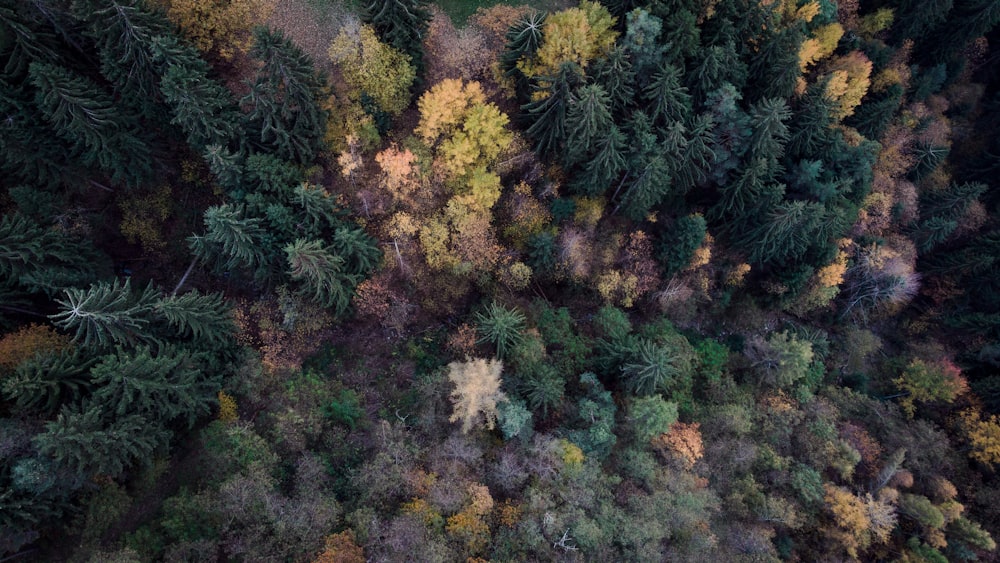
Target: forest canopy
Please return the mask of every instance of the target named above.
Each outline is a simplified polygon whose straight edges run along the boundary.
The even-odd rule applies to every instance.
[[[1000,5],[994,0],[550,0],[528,4],[422,0],[0,0],[0,560],[30,561],[798,561],[802,560],[993,561],[1000,527],[1000,219],[997,176],[1000,166]]]

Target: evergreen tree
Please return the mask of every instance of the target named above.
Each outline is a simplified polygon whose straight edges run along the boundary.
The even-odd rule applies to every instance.
[[[610,110],[610,98],[601,86],[595,84],[583,86],[579,88],[570,103],[566,118],[566,149],[564,157],[564,161],[568,164],[584,161],[594,150],[601,139],[606,137],[614,125]]]
[[[790,97],[794,91],[797,80],[801,74],[798,57],[800,47],[805,38],[800,25],[795,25],[772,33],[764,39],[761,49],[751,60],[749,71],[750,80],[747,89],[750,99],[755,101],[765,98],[774,98],[785,99]]]
[[[341,315],[349,308],[351,296],[351,290],[358,280],[344,272],[345,266],[343,258],[335,253],[333,248],[324,246],[320,241],[307,241],[303,239],[299,239],[285,247],[290,276],[302,283],[302,293],[323,306],[333,308],[336,314]]]
[[[683,146],[675,150],[668,146],[669,154],[677,154],[681,157],[675,160],[675,164],[671,166],[671,173],[680,194],[684,194],[706,180],[712,164],[716,158],[712,148],[714,123],[711,115],[704,114],[691,119],[690,128],[683,131]]]
[[[662,20],[643,9],[638,8],[625,15],[626,31],[619,44],[622,49],[629,55],[637,75],[641,77],[647,76],[655,71],[665,53],[667,46],[660,42],[659,38],[662,28]]]
[[[552,77],[539,77],[540,82],[547,83],[548,87],[538,88],[544,96],[523,106],[522,110],[526,119],[530,123],[526,133],[535,140],[535,152],[541,156],[556,154],[563,148],[566,137],[566,115],[573,97],[573,89],[581,80],[579,67],[572,63],[563,63],[560,67],[557,75]]]
[[[746,238],[739,243],[749,254],[750,264],[766,264],[787,265],[800,258],[814,241],[814,235],[824,208],[819,204],[801,201],[780,202],[765,213],[760,224],[747,234]]]
[[[162,349],[154,355],[148,347],[142,346],[133,351],[126,351],[119,347],[115,353],[104,357],[90,372],[96,390],[92,395],[92,405],[99,405],[102,411],[118,419],[139,415],[153,427],[167,427],[172,421],[181,421],[190,429],[198,417],[211,413],[210,405],[214,403],[221,381],[221,375],[210,376],[202,371],[199,358],[186,350],[170,347]]]
[[[33,62],[29,68],[31,80],[37,90],[36,102],[45,117],[62,137],[73,145],[73,150],[81,155],[82,161],[89,166],[96,166],[111,175],[112,181],[138,185],[152,175],[152,159],[149,147],[139,134],[137,122],[114,104],[112,98],[96,84],[61,67]]]
[[[861,133],[870,139],[879,139],[882,135],[895,115],[901,104],[903,99],[904,90],[901,84],[893,84],[884,91],[878,94],[869,93],[854,113],[845,120],[847,124],[854,127]]]
[[[207,150],[209,146],[231,146],[236,139],[240,116],[229,91],[221,84],[208,76],[206,67],[199,58],[199,66],[188,66],[177,64],[169,64],[162,76],[160,86],[165,101],[172,111],[173,116],[171,123],[180,127],[185,134],[189,145],[197,152],[201,153]]]
[[[820,84],[809,88],[805,96],[800,99],[798,106],[793,113],[793,118],[790,123],[790,133],[787,148],[789,155],[800,158],[806,157],[820,153],[833,142],[833,132],[831,128],[833,121],[831,112],[836,102],[826,97],[823,93],[825,85]]]
[[[113,86],[116,92],[127,106],[134,108],[146,119],[158,117],[156,103],[160,97],[159,86],[159,70],[154,63],[153,42],[156,37],[172,34],[170,25],[160,12],[148,10],[142,3],[135,0],[117,0],[110,2],[99,0],[77,0],[72,5],[72,11],[86,26],[85,34],[95,42],[100,60],[101,73]]]
[[[234,329],[231,310],[221,293],[201,294],[195,290],[180,296],[172,296],[161,298],[155,305],[157,313],[165,318],[168,324],[182,337],[190,337],[198,341],[206,341],[214,344],[227,340],[232,336]]]
[[[681,85],[682,72],[678,67],[663,63],[653,75],[650,84],[643,89],[643,97],[648,103],[649,114],[653,121],[666,124],[677,121],[684,122],[689,118],[692,112],[692,102],[687,88]]]
[[[258,218],[244,218],[242,209],[226,204],[209,208],[204,212],[205,235],[191,237],[188,242],[195,254],[203,259],[213,260],[218,268],[229,270],[236,268],[248,268],[258,277],[268,275],[264,243],[265,234]]]
[[[750,115],[753,132],[749,140],[749,154],[752,159],[779,159],[783,156],[785,144],[789,137],[788,127],[786,123],[791,116],[791,112],[783,99],[763,99],[751,108]]]
[[[119,476],[135,462],[148,463],[154,450],[167,441],[169,433],[141,416],[133,414],[107,422],[103,406],[85,401],[84,406],[77,409],[64,407],[54,421],[46,423],[46,430],[34,437],[34,443],[41,454],[52,459],[60,465],[85,476],[101,474],[113,477]]]
[[[927,35],[921,47],[930,52],[937,61],[944,61],[965,47],[971,41],[988,33],[1000,20],[1000,4],[994,0],[957,0],[953,9],[948,15],[946,22],[938,26],[934,32]]]
[[[50,296],[57,294],[68,286],[84,285],[93,282],[104,264],[102,258],[88,241],[74,239],[63,233],[51,228],[47,229],[16,212],[0,219],[0,279],[13,286],[17,286],[31,293],[44,293]]]
[[[541,12],[531,11],[510,27],[505,36],[506,42],[504,50],[500,57],[500,66],[505,76],[514,80],[516,89],[516,98],[521,101],[527,100],[530,94],[530,81],[518,67],[518,62],[534,57],[543,40],[543,30],[546,14]]]
[[[246,117],[253,143],[283,159],[305,164],[310,164],[321,147],[326,128],[327,113],[320,107],[321,99],[327,94],[325,80],[315,71],[311,59],[280,32],[259,26],[254,33],[254,45],[249,54],[262,63],[249,93],[241,102],[251,109]]]
[[[62,404],[76,400],[92,386],[87,372],[95,363],[94,359],[85,357],[78,348],[54,353],[42,353],[18,365],[13,374],[4,380],[2,386],[3,395],[20,409],[28,411],[40,411],[46,413],[54,413]]]
[[[333,236],[332,250],[344,260],[345,271],[352,276],[364,276],[374,271],[378,266],[382,256],[376,241],[361,228],[342,226],[336,229]]]
[[[697,107],[701,107],[704,103],[708,94],[715,91],[725,84],[732,84],[739,88],[745,83],[747,76],[747,67],[739,58],[734,45],[731,41],[721,45],[709,46],[699,51],[696,65],[685,77],[687,87],[691,93]]]
[[[92,285],[88,290],[71,288],[67,289],[65,299],[56,299],[63,311],[51,316],[53,322],[62,329],[75,330],[75,340],[85,346],[105,347],[114,344],[132,344],[152,340],[148,331],[158,294],[150,284],[138,292],[133,292],[129,280],[122,284],[116,279],[112,283],[102,282]]]
[[[660,236],[657,246],[657,258],[666,276],[671,276],[680,272],[688,266],[694,253],[701,245],[707,233],[707,226],[704,217],[698,214],[694,214],[680,218]]]
[[[900,0],[898,6],[894,11],[893,27],[892,31],[897,44],[907,39],[919,39],[945,21],[953,5],[953,0]]]
[[[372,25],[381,40],[401,52],[409,56],[419,78],[423,74],[424,66],[423,41],[431,18],[425,0],[371,0],[363,14],[364,22]]]
[[[617,116],[625,115],[634,104],[636,74],[627,53],[620,46],[616,46],[609,52],[607,57],[596,62],[592,71],[593,82],[603,87],[610,97],[612,115]]]
[[[626,166],[625,153],[627,147],[625,135],[614,124],[607,129],[606,135],[596,141],[595,152],[589,159],[585,161],[580,171],[575,174],[571,186],[574,191],[586,195],[597,195],[605,192],[620,175]]]

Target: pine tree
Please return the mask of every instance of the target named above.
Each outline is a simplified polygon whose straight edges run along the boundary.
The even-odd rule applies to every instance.
[[[145,463],[150,461],[153,451],[168,440],[169,433],[141,416],[134,414],[106,422],[104,410],[100,405],[86,402],[79,408],[64,407],[55,420],[47,423],[45,431],[34,438],[34,443],[41,454],[54,460],[60,465],[85,476],[101,474],[116,477],[136,462]]]
[[[833,142],[833,132],[831,128],[834,122],[831,113],[836,102],[824,96],[825,85],[819,84],[810,87],[805,96],[801,98],[790,123],[790,134],[786,149],[791,156],[800,158],[807,157],[820,153]]]
[[[424,60],[423,41],[431,18],[425,0],[371,0],[363,14],[364,21],[373,27],[382,41],[390,45],[397,50],[409,56],[419,78],[424,72]]]
[[[165,427],[174,421],[182,421],[189,429],[199,417],[211,413],[210,405],[215,402],[222,376],[203,373],[198,357],[183,349],[166,347],[154,355],[148,347],[143,346],[130,352],[119,347],[115,353],[104,357],[90,371],[95,390],[92,395],[93,404],[116,419],[139,415],[154,426]]]
[[[709,94],[726,84],[731,84],[741,88],[747,77],[747,67],[739,58],[734,45],[731,41],[723,45],[706,47],[699,52],[699,59],[697,64],[685,77],[687,87],[691,93],[697,107],[701,107]]]
[[[610,110],[610,98],[600,85],[587,85],[579,88],[570,103],[566,118],[566,147],[564,162],[571,163],[584,161],[595,149],[599,141],[607,135],[614,125]]]
[[[310,58],[279,31],[258,27],[254,33],[255,43],[249,54],[262,63],[249,94],[240,102],[251,109],[246,117],[253,143],[283,159],[309,164],[321,148],[326,128],[327,115],[320,105],[326,89],[325,81],[316,71]]]
[[[765,213],[760,224],[748,234],[740,244],[750,253],[749,260],[751,264],[771,264],[788,265],[801,257],[813,242],[819,219],[822,215],[823,207],[815,203],[800,201],[781,202]]]
[[[56,299],[63,311],[51,316],[53,322],[62,329],[75,330],[74,339],[86,347],[104,347],[114,344],[132,344],[153,340],[148,332],[158,294],[151,284],[138,292],[133,292],[129,280],[122,284],[116,279],[112,283],[102,282],[92,285],[88,290],[71,288],[67,289],[65,299]]]
[[[232,336],[234,329],[231,310],[221,293],[201,294],[195,290],[180,296],[172,296],[161,298],[155,305],[156,312],[164,317],[169,325],[176,330],[180,337],[190,337],[197,341],[203,340],[213,344],[225,341]]]
[[[287,258],[289,275],[303,284],[301,292],[323,306],[333,308],[337,315],[343,314],[349,306],[351,297],[351,289],[356,281],[344,272],[344,259],[335,253],[333,248],[324,246],[320,241],[307,241],[303,239],[298,239],[284,248]]]
[[[492,302],[483,313],[476,313],[477,330],[482,335],[479,340],[480,343],[489,342],[495,346],[498,358],[503,358],[523,340],[526,320],[523,314],[516,309],[510,309]]]

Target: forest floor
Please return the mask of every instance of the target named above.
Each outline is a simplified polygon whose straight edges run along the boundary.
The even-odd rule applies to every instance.
[[[343,2],[317,2],[313,0],[280,0],[266,23],[272,29],[280,29],[312,58],[317,67],[328,73],[332,71],[332,65],[327,54],[330,45],[342,26],[355,13]]]

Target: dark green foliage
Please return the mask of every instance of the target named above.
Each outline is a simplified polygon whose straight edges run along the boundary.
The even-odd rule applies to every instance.
[[[87,289],[67,289],[65,299],[56,300],[62,308],[61,312],[52,316],[54,324],[66,330],[75,331],[74,339],[85,347],[105,347],[113,344],[147,342],[152,339],[149,329],[158,296],[151,284],[136,293],[131,289],[131,280],[126,280],[122,285],[116,278],[112,283],[100,282]]]
[[[789,138],[788,128],[785,122],[791,117],[791,112],[785,102],[780,99],[763,99],[752,107],[750,113],[750,125],[753,131],[749,140],[749,152],[750,158],[767,160],[780,158],[784,152],[784,147]]]
[[[752,94],[754,101],[769,98],[787,99],[793,94],[797,78],[801,75],[798,58],[800,47],[805,38],[800,26],[791,26],[769,34],[764,39],[759,53],[754,56],[750,63],[748,75],[750,79],[746,91]]]
[[[586,195],[598,195],[606,191],[625,169],[626,163],[625,157],[627,148],[625,136],[620,131],[617,126],[612,125],[607,131],[606,135],[597,140],[594,154],[585,161],[580,170],[575,176],[571,185],[572,189],[578,193]]]
[[[371,0],[362,15],[365,22],[371,24],[381,40],[403,53],[409,56],[418,76],[422,75],[424,68],[423,40],[431,17],[424,0]]]
[[[670,276],[680,272],[689,264],[694,252],[702,243],[707,232],[707,226],[705,220],[701,215],[696,214],[682,217],[675,222],[671,227],[662,234],[657,243],[657,258],[666,276]]]
[[[503,359],[523,338],[523,333],[526,327],[526,320],[523,314],[516,309],[509,309],[493,301],[484,311],[475,315],[477,330],[480,334],[479,342],[483,343],[487,342],[494,345],[499,358]]]
[[[95,363],[95,359],[86,357],[79,349],[55,353],[40,354],[18,365],[13,375],[3,380],[2,386],[3,396],[23,410],[53,413],[64,403],[76,400],[92,386],[88,374],[89,370]]]
[[[686,75],[686,84],[691,93],[697,107],[701,107],[705,102],[708,95],[726,84],[742,86],[748,76],[746,66],[739,58],[734,45],[731,41],[721,45],[706,47],[699,52],[697,65]]]
[[[249,138],[257,147],[280,158],[304,164],[310,163],[321,149],[326,127],[327,113],[319,106],[327,88],[323,77],[317,73],[310,58],[279,31],[273,31],[260,26],[254,33],[255,42],[250,54],[262,63],[249,93],[240,103],[250,108],[246,118],[246,125],[250,133]]]
[[[247,268],[254,272],[264,272],[265,257],[263,241],[265,234],[257,218],[244,218],[242,210],[229,204],[207,208],[204,213],[205,235],[191,237],[188,242],[196,256],[214,263],[219,270],[227,270],[238,268]]]
[[[623,115],[634,103],[636,75],[629,57],[623,48],[616,46],[608,53],[607,57],[596,61],[591,74],[595,83],[602,86],[606,92],[610,95],[612,114],[616,116]]]
[[[45,293],[51,297],[66,287],[83,285],[93,281],[97,274],[103,270],[103,260],[87,240],[72,237],[54,228],[46,228],[21,214],[16,213],[0,217],[0,280],[33,293]]]
[[[221,293],[201,294],[196,290],[179,296],[172,295],[161,299],[154,305],[158,313],[164,317],[171,327],[175,329],[179,337],[190,337],[197,341],[206,341],[212,343],[218,343],[228,339],[234,331],[230,306],[225,302]]]
[[[580,377],[580,385],[587,391],[586,395],[578,401],[576,406],[577,426],[581,429],[571,430],[568,434],[569,439],[580,447],[586,456],[602,460],[606,459],[610,454],[617,441],[615,433],[615,415],[617,409],[610,392],[606,390],[593,373],[583,373]]]
[[[338,396],[325,406],[323,410],[324,416],[337,423],[342,424],[353,430],[357,424],[364,416],[364,411],[362,410],[358,394],[354,390],[345,388],[341,390]]]
[[[540,46],[543,40],[542,31],[546,14],[542,12],[531,11],[523,18],[511,26],[505,35],[506,43],[504,51],[500,58],[500,65],[505,75],[515,80],[517,99],[523,101],[527,99],[530,94],[530,86],[528,78],[517,67],[517,61],[532,57]]]
[[[198,66],[188,66],[177,64],[169,64],[163,74],[160,85],[165,102],[170,106],[173,114],[171,123],[178,126],[185,132],[188,142],[192,149],[199,153],[203,152],[210,146],[225,146],[231,144],[236,136],[239,123],[239,114],[231,95],[221,84],[208,76],[207,66],[198,58]]]
[[[30,79],[36,90],[36,102],[45,118],[63,139],[71,144],[73,153],[79,156],[85,165],[97,167],[111,176],[113,182],[137,185],[150,178],[153,171],[152,155],[148,144],[140,135],[138,123],[135,118],[116,107],[111,96],[95,83],[65,68],[41,63],[33,63],[29,68]]]
[[[553,155],[563,149],[566,139],[566,119],[570,104],[573,99],[573,90],[582,79],[580,70],[574,63],[562,63],[556,76],[538,77],[540,82],[547,85],[543,88],[538,88],[548,93],[545,98],[527,103],[521,108],[529,125],[526,132],[535,142],[535,152],[544,156]]]
[[[181,422],[190,428],[199,416],[207,415],[210,411],[210,405],[214,404],[221,380],[220,375],[203,373],[200,358],[183,349],[165,348],[154,354],[148,347],[141,347],[129,353],[119,347],[113,355],[106,356],[91,370],[93,382],[96,388],[93,396],[96,405],[100,405],[105,414],[112,414],[118,418],[139,414],[149,423],[167,425],[175,421]]]
[[[166,442],[169,434],[141,416],[133,414],[108,422],[102,406],[86,402],[80,409],[64,407],[53,422],[47,422],[45,431],[34,438],[34,442],[41,454],[52,459],[60,465],[83,475],[102,474],[117,477],[139,460],[148,460],[155,449]]]
[[[566,149],[563,161],[569,164],[583,161],[596,150],[601,140],[607,136],[614,126],[613,120],[610,112],[610,99],[606,91],[600,85],[587,85],[579,88],[570,102],[566,117]]]
[[[640,339],[637,343],[635,349],[630,352],[630,359],[621,369],[626,388],[631,392],[640,395],[651,395],[672,386],[673,380],[682,375],[682,368],[678,363],[678,359],[671,349],[647,339]]]
[[[322,306],[333,308],[337,315],[344,314],[350,305],[351,291],[358,280],[346,270],[344,258],[336,253],[335,249],[317,240],[308,241],[304,239],[298,239],[284,248],[287,258],[288,272],[292,279],[300,281],[302,285],[301,292]]]
[[[531,372],[522,376],[519,387],[519,392],[525,399],[529,407],[534,411],[540,413],[542,417],[548,417],[550,410],[554,410],[562,403],[565,392],[565,380],[555,367],[547,364],[533,366]]]
[[[903,87],[898,84],[893,84],[883,92],[875,95],[869,94],[862,100],[862,104],[855,110],[854,114],[845,119],[846,123],[856,128],[862,134],[871,139],[877,139],[882,136],[901,104],[904,92]]]
[[[154,103],[160,93],[158,86],[159,78],[154,60],[153,43],[156,37],[167,35],[171,32],[171,25],[161,13],[149,10],[142,3],[135,0],[127,0],[109,3],[97,0],[79,0],[73,4],[73,12],[87,27],[85,34],[95,41],[100,61],[101,74],[110,82],[126,104],[139,110],[147,119],[157,117]]]
[[[644,77],[654,72],[664,54],[667,46],[658,40],[662,29],[662,20],[643,9],[638,8],[625,15],[625,25],[626,31],[620,42],[621,48],[629,55],[637,75]]]
[[[528,258],[527,263],[535,274],[541,276],[551,276],[555,274],[557,263],[556,255],[557,249],[556,240],[554,235],[546,230],[529,238],[527,245]]]
[[[678,121],[685,121],[692,113],[692,102],[687,88],[681,85],[682,71],[677,67],[665,63],[660,65],[652,76],[652,80],[643,90],[643,99],[648,102],[649,117],[656,123],[667,124]]]

